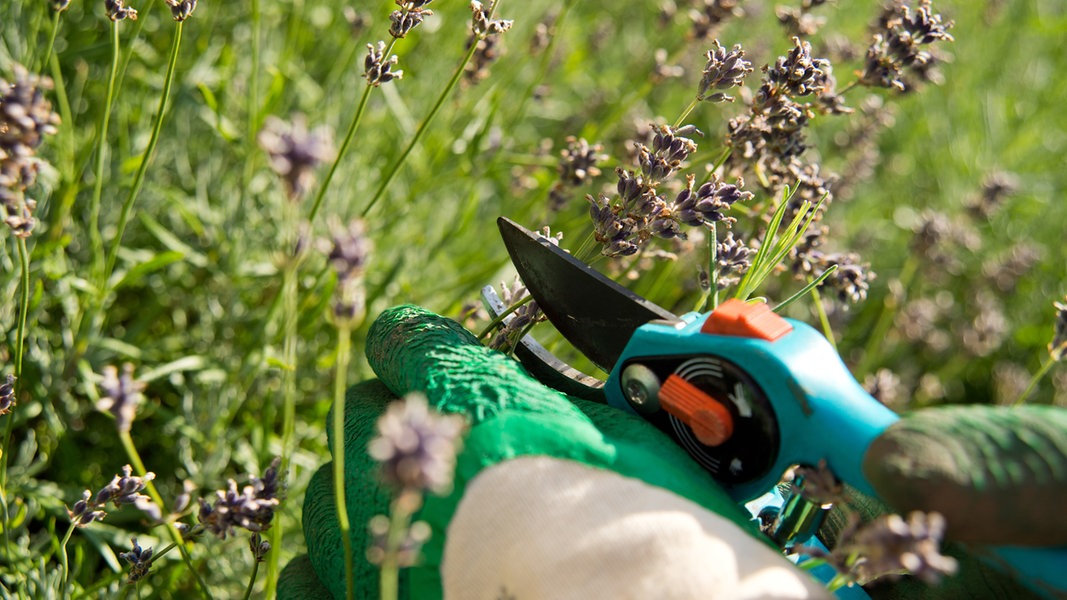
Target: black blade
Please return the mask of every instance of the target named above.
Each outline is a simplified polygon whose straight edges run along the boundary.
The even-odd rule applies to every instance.
[[[570,255],[548,240],[501,216],[497,221],[503,240],[520,277],[549,320],[566,339],[600,368],[610,372],[636,329],[651,320],[678,320],[675,315],[619,285]]]

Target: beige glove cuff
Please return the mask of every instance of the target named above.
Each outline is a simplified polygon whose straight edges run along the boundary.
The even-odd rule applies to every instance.
[[[503,462],[483,471],[469,484],[448,529],[441,571],[445,598],[494,600],[500,598],[534,599],[647,598],[670,599],[831,598],[823,586],[770,548],[749,536],[733,523],[669,491],[612,472],[570,461],[541,456],[528,456]]]

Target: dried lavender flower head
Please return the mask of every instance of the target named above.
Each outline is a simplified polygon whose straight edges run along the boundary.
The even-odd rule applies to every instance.
[[[165,0],[166,4],[171,8],[172,16],[175,21],[181,22],[187,19],[195,10],[197,6],[197,0]]]
[[[9,413],[11,409],[15,404],[14,384],[16,380],[15,375],[9,374],[5,376],[5,382],[0,385],[0,415],[4,415]]]
[[[397,566],[402,567],[410,567],[418,564],[419,554],[422,546],[431,536],[432,531],[429,525],[424,521],[416,521],[403,532],[403,536],[395,550]],[[390,518],[384,515],[377,515],[368,522],[368,528],[371,539],[366,555],[369,562],[376,565],[381,565],[386,557],[390,543]]]
[[[73,507],[67,509],[67,513],[70,520],[74,526],[79,528],[84,527],[95,521],[103,519],[107,514],[103,509],[105,505],[96,503],[93,499],[93,495],[91,491],[87,489],[83,491],[81,499],[74,503]]]
[[[403,70],[392,70],[397,65],[399,58],[395,55],[385,58],[385,42],[379,41],[376,47],[370,44],[367,45],[368,51],[364,61],[364,77],[371,86],[376,87],[395,79],[401,79],[403,75]]]
[[[132,505],[156,523],[161,519],[161,510],[148,495],[140,494],[155,477],[154,473],[148,472],[143,476],[133,476],[131,465],[125,465],[122,470],[122,475],[115,475],[110,483],[99,490],[93,498],[90,507],[101,508],[109,502],[113,503],[117,508],[126,505]]]
[[[135,583],[147,575],[150,568],[153,555],[153,548],[151,547],[144,549],[139,545],[136,538],[131,538],[132,547],[130,551],[121,553],[118,556],[130,564],[130,571],[127,582],[131,583]]]
[[[368,453],[382,465],[382,476],[386,483],[401,489],[426,490],[436,494],[446,494],[451,489],[457,453],[462,445],[461,436],[466,426],[464,419],[457,415],[446,415],[438,413],[429,407],[426,397],[417,393],[412,393],[391,404],[377,422],[378,436],[369,442]]]
[[[301,200],[314,181],[314,171],[323,163],[332,159],[334,154],[331,132],[327,126],[320,126],[309,132],[304,115],[297,113],[292,115],[288,123],[274,116],[269,116],[258,136],[259,145],[269,154],[271,167],[284,181],[289,199],[293,201]]]
[[[1054,328],[1054,337],[1048,346],[1048,350],[1053,360],[1058,361],[1062,360],[1067,353],[1067,300],[1064,303],[1054,302],[1053,305],[1057,312]]]
[[[917,9],[913,9],[906,0],[894,0],[886,4],[874,28],[872,42],[867,51],[864,70],[859,80],[862,85],[890,88],[903,92],[908,89],[904,71],[910,71],[923,79],[928,79],[937,60],[934,54],[922,47],[941,41],[949,42],[954,41],[948,31],[953,25],[953,21],[944,21],[940,15],[933,12],[930,0],[919,0]]]
[[[279,493],[279,471],[280,459],[276,458],[265,472],[262,478],[252,477],[251,483],[238,490],[237,483],[232,479],[228,480],[227,489],[215,491],[214,502],[209,502],[203,498],[199,499],[200,508],[198,519],[205,529],[221,539],[234,534],[236,528],[241,528],[254,533],[263,531],[270,528],[274,513],[280,503]]]
[[[113,21],[118,21],[128,19],[136,21],[138,14],[135,9],[126,7],[121,0],[104,0],[105,8],[108,18]]]
[[[35,183],[38,173],[45,162],[36,156],[36,150],[42,143],[45,136],[54,134],[60,121],[44,93],[53,86],[49,78],[32,75],[23,67],[16,64],[13,69],[15,78],[11,83],[0,77],[0,206],[2,210],[0,215],[16,237],[25,239],[31,234],[35,224],[33,213],[36,207],[36,201],[26,197],[26,191]]]
[[[142,392],[146,385],[133,377],[134,366],[130,363],[124,363],[121,375],[115,365],[109,365],[104,368],[103,375],[100,385],[103,395],[97,403],[97,408],[102,411],[111,413],[115,417],[117,430],[124,433],[130,431],[138,406],[143,398]]]
[[[338,281],[334,296],[333,309],[333,316],[339,325],[344,324],[350,327],[358,324],[365,316],[365,295],[363,277],[366,262],[373,244],[366,235],[366,224],[360,219],[353,219],[346,228],[335,219],[329,222],[333,241],[332,246],[327,258],[337,274]]]
[[[746,75],[754,70],[751,63],[743,59],[744,53],[741,44],[735,44],[731,50],[727,51],[716,38],[714,42],[715,47],[706,52],[707,60],[699,87],[697,99],[712,102],[732,102],[734,98],[719,91],[708,94],[709,90],[725,90],[731,87],[742,87]]]
[[[845,552],[859,557],[847,571],[862,583],[882,577],[896,578],[903,574],[910,574],[929,584],[936,584],[943,575],[953,575],[959,567],[956,559],[940,554],[940,546],[946,527],[946,522],[943,516],[936,512],[926,513],[916,511],[909,514],[906,520],[898,514],[885,515],[860,527],[850,535],[844,536],[832,553],[845,559]]]
[[[426,17],[433,15],[432,11],[424,8],[432,0],[396,0],[396,4],[400,6],[400,10],[393,11],[390,15],[391,26],[390,27],[390,35],[397,39],[405,37],[409,32],[421,24]]]
[[[513,20],[495,19],[491,18],[492,9],[495,8],[496,0],[492,0],[488,8],[477,0],[473,0],[470,4],[470,8],[472,12],[472,31],[476,37],[481,38],[506,32],[513,26]]]

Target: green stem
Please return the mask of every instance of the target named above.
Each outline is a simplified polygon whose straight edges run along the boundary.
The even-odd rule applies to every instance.
[[[839,268],[839,264],[832,264],[826,269],[816,278],[810,281],[800,290],[795,293],[791,296],[774,307],[773,311],[779,313],[787,307],[820,285],[829,275],[833,273]]]
[[[684,121],[700,102],[699,98],[694,97],[682,112],[676,120],[673,126],[676,129],[682,126]]]
[[[1057,362],[1051,355],[1043,364],[1030,380],[1025,390],[1014,403],[1013,406],[1018,406],[1022,405],[1035,389],[1037,385],[1044,377],[1055,363]]]
[[[708,262],[709,266],[709,278],[710,286],[709,291],[711,295],[711,310],[717,308],[720,302],[718,283],[717,252],[717,225],[714,221],[709,224]]]
[[[353,550],[350,535],[350,525],[347,512],[345,482],[345,421],[344,416],[346,383],[351,341],[351,326],[347,324],[338,326],[337,365],[335,375],[333,416],[333,464],[334,486],[339,528],[343,546],[346,598],[352,600],[355,596],[355,582]]]
[[[250,600],[254,589],[254,585],[257,578],[259,566],[259,561],[254,559],[252,570],[249,581],[244,596],[243,595],[244,600]]]
[[[298,283],[297,276],[301,257],[294,254],[298,233],[296,204],[288,199],[285,202],[285,222],[291,225],[290,235],[286,237],[288,245],[284,247],[286,264],[284,269],[281,293],[283,306],[283,361],[285,370],[283,376],[282,447],[280,473],[288,473],[292,454],[295,424],[298,314]],[[274,551],[269,554],[267,568],[267,587],[265,597],[273,599],[280,566],[280,552]],[[271,529],[271,546],[275,549],[282,548],[283,519],[279,515]],[[269,431],[273,429],[273,423],[269,423],[270,427]]]
[[[478,339],[483,339],[488,337],[495,329],[501,325],[506,317],[514,312],[524,305],[533,300],[533,296],[527,295],[507,308],[502,312],[491,320],[486,326],[478,335]]]
[[[61,11],[54,10],[49,39],[46,49],[46,54],[41,64],[40,71],[43,73],[48,68],[53,51],[55,41],[59,25]]]
[[[911,284],[918,271],[919,259],[912,253],[905,261],[898,279],[899,285],[899,293],[895,294],[890,290],[884,300],[864,350],[862,359],[857,367],[855,372],[858,378],[871,372],[875,363],[878,346],[884,343],[898,309],[906,302]]]
[[[17,326],[16,341],[15,374],[16,378],[15,386],[16,392],[22,387],[21,382],[25,344],[26,327],[29,309],[30,289],[30,255],[25,238],[19,237],[17,241],[17,245],[20,263],[20,279],[19,314]],[[7,448],[7,440],[5,435],[4,448]]]
[[[308,217],[309,222],[313,223],[316,215],[322,203],[328,187],[334,176],[353,139],[364,114],[373,86],[368,84],[365,88],[353,118],[340,148],[317,194]]]
[[[258,125],[258,105],[259,71],[261,48],[261,17],[259,0],[251,0],[252,39],[251,56],[252,61],[247,114],[247,134],[250,147],[254,147]]]
[[[101,281],[101,290],[105,290],[115,265],[125,229],[131,215],[134,202],[141,188],[153,153],[159,139],[167,102],[173,82],[182,35],[183,21],[177,21],[168,66],[157,110],[154,125],[148,145],[141,159],[135,178],[128,195],[123,205],[115,236],[108,254],[104,272]]]
[[[20,261],[20,280],[19,311],[15,347],[15,379],[13,393],[16,399],[23,386],[22,379],[22,370],[25,345],[26,326],[29,309],[30,257],[25,238],[19,237],[16,242]],[[0,501],[3,513],[3,532],[5,555],[10,561],[11,553],[9,530],[9,509],[6,496],[7,482],[7,464],[8,452],[3,452],[0,456],[0,493]],[[9,448],[9,440],[13,429],[14,417],[9,415],[5,421],[2,449]]]
[[[209,588],[197,570],[183,542],[182,536],[172,521],[166,520],[163,523],[170,537],[182,556],[183,560],[196,582],[202,597],[208,599],[212,598]],[[128,431],[119,431],[119,437],[129,459],[139,477],[144,477],[147,471],[131,436]],[[145,482],[145,488],[154,503],[162,510],[166,505],[151,479],[150,480]]]
[[[390,519],[386,540],[386,545],[380,569],[380,600],[397,600],[399,588],[399,550],[403,542],[404,537],[409,528],[411,518],[417,508],[421,503],[418,492],[406,489],[401,491],[391,504]]]
[[[76,527],[73,521],[68,527],[66,532],[60,543],[60,547],[59,556],[61,568],[62,595],[65,598],[69,597],[69,562],[67,551],[67,545]]]
[[[833,331],[819,293],[817,286],[812,286],[810,290],[819,319],[822,330],[824,335],[836,352],[837,347]]]
[[[93,193],[90,203],[90,220],[89,227],[90,247],[97,273],[97,281],[103,276],[104,265],[100,262],[104,259],[103,239],[99,227],[100,205],[102,193],[110,116],[114,99],[115,86],[118,70],[120,48],[119,43],[119,22],[112,22],[112,61],[105,103],[98,138]]]
[[[427,115],[420,123],[415,133],[399,157],[392,165],[380,184],[371,200],[361,213],[361,217],[366,218],[369,213],[380,199],[413,149],[437,114],[447,98],[458,83],[467,65],[477,50],[478,43],[472,43],[466,55],[454,72],[451,78]]]

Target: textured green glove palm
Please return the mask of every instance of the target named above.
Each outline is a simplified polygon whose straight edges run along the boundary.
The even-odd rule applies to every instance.
[[[455,491],[446,498],[429,497],[419,516],[431,525],[434,535],[424,548],[422,565],[402,571],[401,593],[410,588],[420,599],[440,594],[439,567],[445,528],[467,482],[485,467],[521,455],[546,454],[612,470],[674,492],[755,532],[750,516],[738,507],[681,448],[645,421],[605,406],[570,398],[533,380],[516,361],[484,347],[460,325],[417,307],[403,306],[384,312],[370,329],[366,357],[380,379],[355,385],[347,392],[345,412],[345,454],[346,492],[354,549],[367,548],[366,524],[373,515],[387,512],[389,493],[378,480],[376,466],[366,451],[376,420],[390,401],[411,391],[421,391],[440,412],[464,414],[471,426],[457,464]],[[342,546],[337,525],[330,463],[314,474],[305,499],[303,519],[309,557],[292,561],[281,575],[280,598],[343,597],[344,576]],[[356,561],[357,597],[377,596],[377,570],[359,554]],[[330,439],[330,447],[335,453],[337,440]]]

